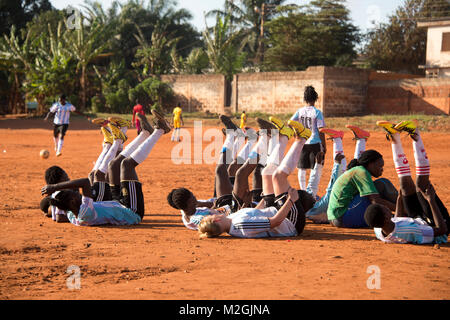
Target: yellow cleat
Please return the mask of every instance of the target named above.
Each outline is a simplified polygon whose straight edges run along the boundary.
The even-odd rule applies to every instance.
[[[377,121],[376,125],[382,128],[386,131],[386,137],[389,141],[392,135],[393,134],[401,132],[397,130],[391,122],[387,121]]]
[[[106,126],[109,121],[109,120],[102,118],[98,118],[91,120],[92,123],[103,127]]]
[[[107,128],[103,127],[100,128],[102,129],[100,129],[104,137],[104,143],[106,143],[113,144],[114,138],[112,134]]]
[[[311,134],[311,130],[307,128],[306,128],[299,122],[293,120],[289,120],[288,122],[288,126],[289,126],[293,129],[296,136],[300,138],[303,138],[307,140],[310,138]]]
[[[108,120],[117,126],[121,128],[126,127],[131,127],[131,121],[118,117],[109,117]]]
[[[405,120],[407,121],[402,121],[395,125],[394,128],[399,131],[404,131],[411,135],[413,135],[416,133],[417,125],[417,121],[415,120]]]
[[[279,130],[279,134],[284,135],[290,139],[294,134],[294,130],[288,126],[285,125],[282,120],[273,116],[270,116],[269,118],[270,122],[274,124],[277,128]]]
[[[108,126],[111,131],[112,135],[114,140],[122,140],[122,142],[125,142],[127,140],[127,136],[119,129],[119,127],[111,122],[107,124],[109,125]]]

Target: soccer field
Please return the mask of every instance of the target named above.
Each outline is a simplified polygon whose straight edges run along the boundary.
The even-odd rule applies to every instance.
[[[63,167],[72,179],[86,177],[101,150],[102,136],[97,128],[85,121],[74,119],[67,132],[62,157],[55,158],[51,126],[40,119],[9,120],[0,120],[0,234],[0,299],[283,299],[448,299],[450,295],[449,245],[404,245],[384,244],[375,238],[371,229],[337,229],[327,225],[307,224],[303,233],[296,238],[238,239],[226,235],[213,239],[199,239],[198,233],[184,228],[179,212],[168,205],[166,197],[171,188],[184,187],[193,190],[199,199],[212,198],[215,164],[175,164],[171,156],[171,150],[176,144],[170,141],[170,134],[163,136],[149,156],[137,169],[143,188],[146,213],[141,224],[134,226],[112,226],[78,227],[69,223],[59,224],[44,216],[39,209],[45,169],[53,164]],[[443,131],[422,132],[423,139],[431,164],[431,179],[438,194],[446,206],[450,208],[450,133]],[[384,155],[385,164],[383,176],[390,179],[397,188],[399,184],[393,164],[390,144],[379,129],[373,132],[367,143],[367,149],[376,149]],[[332,164],[332,143],[327,140],[327,155],[318,194],[323,195],[328,182]],[[67,284],[73,274],[67,273],[69,266],[80,267],[80,289],[70,290]],[[414,176],[415,169],[410,139],[402,134],[403,145]],[[344,147],[348,161],[352,158],[354,149],[352,135],[349,131],[344,138]],[[379,289],[371,287],[374,265],[379,271]],[[41,149],[50,149],[50,157],[44,160],[38,156]],[[297,174],[291,174],[289,181],[298,188]],[[136,136],[136,129],[128,129],[129,142]],[[187,128],[194,135],[192,126]]]

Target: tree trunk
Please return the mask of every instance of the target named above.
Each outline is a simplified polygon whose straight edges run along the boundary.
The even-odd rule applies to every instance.
[[[80,109],[84,111],[86,107],[86,66],[83,65],[81,71],[81,77],[80,81],[81,89],[81,104]]]

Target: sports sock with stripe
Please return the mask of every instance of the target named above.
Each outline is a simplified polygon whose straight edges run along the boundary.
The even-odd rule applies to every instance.
[[[395,168],[398,176],[399,177],[411,176],[410,166],[403,149],[400,138],[400,133],[395,133],[391,135],[392,147],[392,151]]]
[[[421,137],[418,131],[416,131],[416,135],[414,140],[413,138],[413,146],[415,161],[416,170],[416,174],[417,176],[422,175],[429,175],[430,173],[430,165],[424,145]]]

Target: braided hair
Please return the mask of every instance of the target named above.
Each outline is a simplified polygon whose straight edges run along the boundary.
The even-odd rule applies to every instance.
[[[183,210],[187,209],[187,203],[189,199],[192,195],[192,192],[185,188],[179,188],[177,189],[172,189],[172,191],[168,194],[167,199],[168,202],[170,206],[176,209]]]
[[[382,158],[381,154],[375,150],[368,150],[364,152],[363,152],[358,159],[354,159],[348,164],[347,169],[348,170],[354,167],[358,166],[362,166],[366,168],[367,170],[368,165],[373,162],[377,161],[377,160]]]
[[[306,88],[305,86],[304,97],[304,101],[311,104],[315,103],[318,99],[318,95],[313,86],[307,86]]]
[[[55,206],[61,210],[67,211],[71,210],[70,206],[69,205],[75,191],[69,190],[64,190],[59,192],[55,196],[49,199],[50,205],[51,205]]]
[[[58,166],[53,166],[48,168],[47,169],[45,172],[45,180],[47,184],[55,184],[61,182],[63,176],[68,174],[60,167]]]

